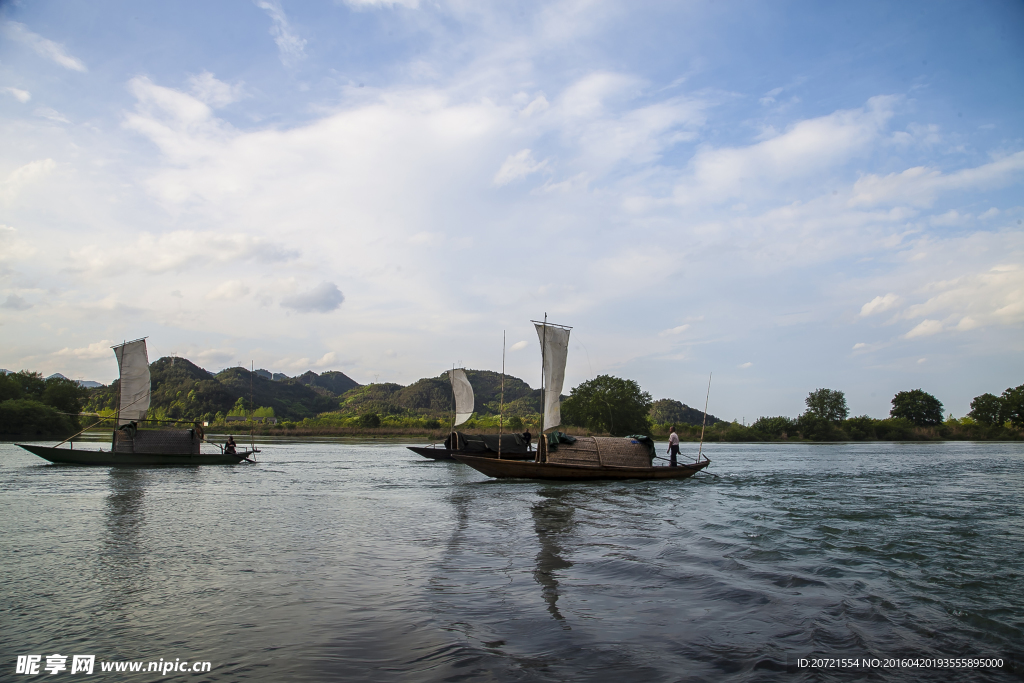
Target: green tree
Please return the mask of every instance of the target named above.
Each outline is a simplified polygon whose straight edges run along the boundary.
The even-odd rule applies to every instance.
[[[359,416],[358,422],[360,427],[365,428],[377,428],[381,426],[381,417],[376,413],[366,413]]]
[[[1014,426],[1020,428],[1024,428],[1024,384],[1014,388],[1009,388],[1003,392],[1000,398],[1002,406],[1000,417],[1001,422],[1009,421]]]
[[[594,379],[580,384],[572,390],[569,397],[563,401],[561,409],[563,422],[569,425],[581,426],[596,432],[605,432],[618,436],[650,433],[649,413],[653,397],[647,392],[643,391],[637,382],[606,375],[600,375]]]
[[[790,418],[785,416],[771,417],[764,417],[762,416],[750,426],[752,428],[771,436],[780,436],[793,430],[796,426],[796,422]]]
[[[821,388],[809,393],[805,401],[807,408],[807,413],[815,418],[834,423],[838,423],[847,418],[849,411],[843,391]]]
[[[974,398],[970,404],[971,410],[968,414],[969,417],[979,423],[987,425],[993,425],[1002,424],[1000,417],[1003,410],[1003,403],[1000,398],[990,393],[985,393]]]
[[[920,389],[898,392],[891,401],[892,407],[889,415],[894,418],[904,418],[918,426],[934,426],[940,424],[943,419],[943,404],[936,398]]]

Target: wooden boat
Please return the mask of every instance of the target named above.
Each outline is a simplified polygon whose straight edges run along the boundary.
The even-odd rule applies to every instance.
[[[697,463],[673,466],[652,466],[655,453],[653,441],[650,437],[639,435],[622,438],[606,437],[572,437],[557,430],[545,435],[545,426],[552,428],[561,425],[560,400],[571,327],[548,324],[546,313],[544,322],[533,321],[541,343],[543,407],[541,429],[536,458],[533,462],[509,461],[453,452],[452,457],[486,475],[497,478],[518,478],[577,481],[587,480],[668,479],[688,478],[707,467],[711,462],[698,456]]]
[[[452,387],[453,408],[452,427],[441,448],[436,443],[425,447],[407,446],[408,449],[424,457],[436,460],[452,460],[454,454],[461,453],[483,457],[498,457],[515,460],[530,460],[534,458],[529,442],[523,439],[522,435],[514,433],[481,435],[472,435],[454,431],[455,427],[467,421],[473,415],[475,408],[475,394],[464,369],[453,368],[448,373]],[[504,367],[501,380],[504,382]]]
[[[710,460],[704,460],[698,463],[674,467],[664,466],[612,466],[575,465],[549,462],[525,462],[465,455],[456,453],[452,456],[457,461],[465,464],[490,477],[573,481],[596,480],[639,480],[682,479],[692,476],[709,465]]]
[[[499,435],[495,434],[479,435],[472,435],[459,432],[452,432],[443,444],[435,444],[425,447],[406,446],[410,450],[425,457],[437,460],[453,460],[453,454],[461,454],[497,458],[513,460],[532,460],[536,454],[530,450],[529,444],[520,434],[514,433]],[[501,445],[499,454],[499,439]]]
[[[453,450],[442,447],[429,446],[425,447],[421,447],[407,446],[408,449],[424,457],[436,460],[454,460],[456,455],[470,455],[465,451]],[[518,453],[511,453],[503,452],[500,459],[507,460],[516,460],[520,461],[533,460],[535,456],[534,452]],[[478,457],[491,458],[497,459],[499,454],[495,452],[486,452],[472,454]]]
[[[146,420],[145,415],[150,405],[151,381],[145,338],[113,347],[118,361],[120,373],[118,407],[114,422],[118,425],[112,434],[110,450],[75,449],[72,437],[52,447],[23,444],[16,445],[52,463],[103,466],[190,466],[236,464],[243,461],[254,462],[249,458],[257,449],[235,452],[216,446],[221,451],[203,453],[200,446],[207,441],[201,427],[197,423],[188,429],[139,429],[139,423],[160,423],[160,420]],[[66,442],[68,447],[60,448]]]
[[[16,444],[26,450],[53,463],[64,464],[106,466],[190,466],[236,464],[244,461],[253,462],[248,458],[254,452],[249,450],[232,453],[199,453],[195,454],[153,453],[129,453],[112,451],[49,447],[26,444]]]

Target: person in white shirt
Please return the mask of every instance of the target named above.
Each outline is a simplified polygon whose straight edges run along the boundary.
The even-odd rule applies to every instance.
[[[669,466],[674,467],[678,466],[677,461],[677,457],[679,453],[679,438],[675,426],[672,426],[670,430],[669,441],[669,447],[668,452],[670,455],[670,462]]]

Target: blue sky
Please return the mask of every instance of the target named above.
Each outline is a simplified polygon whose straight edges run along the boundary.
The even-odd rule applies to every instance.
[[[110,344],[149,335],[151,358],[178,353],[213,371],[241,362],[288,374],[339,369],[361,382],[410,382],[453,366],[500,370],[502,331],[508,336],[507,371],[537,385],[540,355],[529,321],[543,316],[574,327],[565,387],[605,373],[636,379],[654,395],[700,405],[709,372],[715,372],[709,411],[727,419],[801,413],[807,392],[822,387],[844,390],[853,413],[884,417],[894,392],[921,387],[963,416],[972,397],[1024,383],[1024,3],[604,2],[217,2],[213,3],[3,3],[0,11],[0,366],[109,382],[117,374]]]

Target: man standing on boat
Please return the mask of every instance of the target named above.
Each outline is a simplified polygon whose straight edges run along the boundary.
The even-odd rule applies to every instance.
[[[224,452],[228,454],[236,454],[236,444],[233,438],[230,434],[224,448]]]
[[[526,442],[528,452],[532,450],[532,435],[528,429],[521,435]]]
[[[676,432],[676,427],[672,426],[670,430],[669,441],[669,447],[668,452],[670,455],[670,467],[674,467],[678,466],[677,461],[677,457],[679,453],[679,438]]]

